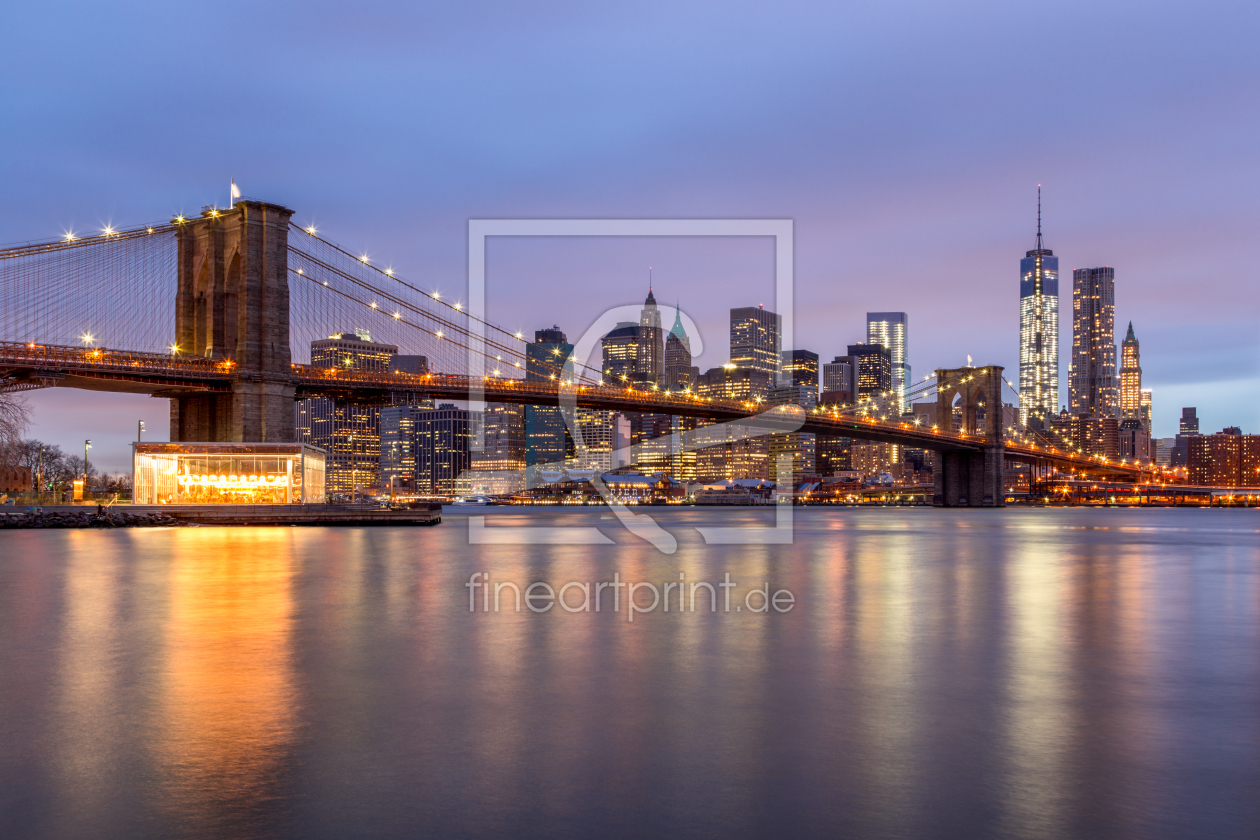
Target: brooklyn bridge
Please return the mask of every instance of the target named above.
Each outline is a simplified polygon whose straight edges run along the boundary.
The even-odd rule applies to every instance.
[[[197,218],[176,217],[165,223],[22,244],[0,249],[0,391],[60,387],[145,394],[170,400],[170,440],[186,442],[293,442],[295,435],[294,400],[320,396],[348,402],[386,404],[401,393],[449,399],[658,413],[752,424],[764,432],[793,431],[896,444],[936,451],[934,502],[941,506],[1002,506],[1004,462],[1028,463],[1034,471],[1138,483],[1176,481],[1153,466],[1119,462],[1068,450],[1035,429],[1003,425],[1003,368],[996,366],[939,369],[909,397],[935,397],[935,423],[911,422],[892,410],[888,400],[808,410],[603,382],[599,367],[574,358],[554,360],[541,378],[524,379],[527,339],[469,313],[462,303],[420,286],[292,221],[293,210],[263,201],[243,200],[226,210],[207,207]],[[414,373],[316,367],[309,363],[309,343],[352,325],[369,326],[372,334],[427,356],[428,372]]]

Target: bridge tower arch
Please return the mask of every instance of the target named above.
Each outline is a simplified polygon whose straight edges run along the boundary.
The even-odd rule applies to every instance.
[[[178,276],[176,300],[176,352],[221,360],[232,370],[231,393],[182,395],[171,398],[170,440],[206,442],[291,442],[294,438],[294,380],[291,372],[288,270],[288,232],[292,209],[259,201],[237,201],[231,210],[209,210],[178,225]]]
[[[937,369],[937,426],[942,429],[954,429],[953,407],[957,402],[963,416],[960,431],[984,438],[984,451],[938,451],[934,471],[934,505],[946,507],[1004,507],[1003,467],[1005,454],[1001,387],[1003,366]]]

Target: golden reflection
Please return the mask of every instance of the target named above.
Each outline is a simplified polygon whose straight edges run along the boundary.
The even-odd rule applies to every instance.
[[[163,669],[163,694],[158,708],[160,740],[156,751],[170,805],[180,818],[196,823],[265,821],[267,802],[280,794],[279,785],[294,740],[298,701],[293,669],[292,538],[290,531],[262,529],[181,530],[172,554]]]

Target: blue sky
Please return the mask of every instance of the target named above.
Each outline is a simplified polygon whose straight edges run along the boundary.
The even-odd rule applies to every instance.
[[[338,242],[366,251],[423,285],[457,290],[465,272],[465,225],[469,217],[770,217],[796,220],[797,344],[829,358],[863,336],[866,310],[906,310],[910,316],[910,360],[917,374],[974,360],[1017,367],[1018,259],[1033,246],[1036,184],[1044,183],[1045,233],[1063,268],[1115,265],[1118,333],[1131,318],[1141,341],[1145,384],[1154,389],[1156,434],[1172,435],[1182,405],[1197,405],[1206,430],[1234,424],[1260,432],[1255,241],[1260,147],[1260,7],[1244,3],[638,3],[605,8],[589,3],[316,3],[41,3],[6,9],[7,44],[0,58],[0,121],[7,201],[0,203],[0,241],[47,238],[65,229],[148,222],[225,200],[233,176],[248,195],[287,204]],[[491,249],[491,314],[516,329],[558,325],[579,334],[603,307],[641,301],[650,264],[663,301],[679,300],[700,326],[709,351],[701,364],[722,362],[727,310],[771,295],[766,243],[503,243]],[[91,436],[106,467],[122,470],[138,416],[163,437],[166,405],[158,400],[64,392],[35,394],[40,436],[73,447]],[[1061,305],[1065,402],[1070,299]]]

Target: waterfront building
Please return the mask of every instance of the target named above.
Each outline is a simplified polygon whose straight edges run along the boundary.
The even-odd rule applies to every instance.
[[[1051,250],[1042,247],[1040,187],[1038,193],[1038,219],[1036,245],[1020,262],[1020,424],[1025,425],[1045,426],[1059,409],[1059,330],[1058,259]]]
[[[1074,415],[1119,416],[1119,392],[1116,373],[1116,349],[1114,341],[1114,269],[1110,267],[1076,269],[1073,273],[1073,339],[1072,358],[1069,370],[1069,410]],[[1136,354],[1136,338],[1133,349]]]
[[[856,377],[856,401],[875,400],[891,396],[892,384],[892,374],[891,355],[888,349],[882,345],[858,343],[847,347],[848,356],[857,360]],[[891,407],[893,403],[886,401],[879,405]],[[902,412],[896,411],[897,416]]]
[[[891,375],[891,388],[897,415],[906,411],[906,389],[911,380],[911,371],[907,359],[908,348],[907,341],[908,317],[906,312],[867,312],[867,343],[881,345],[889,351]]]
[[[681,480],[690,481],[696,479],[698,467],[697,451],[684,449],[681,436],[698,428],[698,418],[652,413],[641,413],[631,425],[631,435],[633,447],[632,466],[640,472],[647,473],[660,472]]]
[[[458,485],[458,479],[471,468],[472,414],[465,409],[460,409],[451,404],[441,404],[437,408],[418,411],[415,415],[414,448],[416,461],[415,480],[415,492],[424,495],[450,497],[471,489]]]
[[[280,504],[325,503],[326,458],[323,450],[301,443],[213,443],[191,442],[154,443],[136,442],[133,446],[133,503],[143,505]]]
[[[747,368],[766,373],[773,383],[777,384],[782,357],[781,339],[782,317],[760,306],[754,307],[731,308],[730,313],[730,363],[737,368]]]
[[[358,490],[378,487],[381,481],[380,462],[381,447],[379,407],[321,397],[296,401],[295,406],[295,424],[298,441],[324,449],[327,454],[325,482],[328,494],[353,494]],[[378,372],[390,371],[398,350],[397,346],[372,341],[370,333],[361,329],[351,333],[334,334],[327,339],[313,341],[310,346],[311,365],[315,367]]]
[[[791,385],[812,387],[818,393],[820,371],[818,354],[807,350],[784,351],[783,360],[783,373],[787,381]]]
[[[488,403],[483,412],[473,415],[473,420],[480,423],[481,449],[474,449],[471,454],[471,469],[473,476],[471,492],[493,495],[515,494],[525,490],[525,431],[524,406],[497,403]]]
[[[664,377],[664,335],[660,313],[651,287],[640,314],[636,371],[636,381],[652,385],[660,385]]]
[[[770,479],[777,482],[793,482],[799,475],[816,475],[816,437],[813,433],[793,432],[770,434],[768,444],[768,466]],[[789,405],[799,406],[807,413],[817,405],[818,394],[816,385],[797,384],[780,386],[771,390],[766,400],[768,406]],[[779,460],[784,457],[790,458],[790,473],[784,476],[779,474]]]
[[[699,478],[707,483],[727,479],[750,479],[769,480],[768,462],[769,456],[768,435],[738,439],[734,435],[734,428],[726,426],[720,426],[712,431],[713,435],[725,438],[714,444],[700,449],[696,452],[697,460],[696,469]]]
[[[565,468],[575,470],[594,470],[601,473],[617,468],[616,451],[618,447],[618,427],[619,415],[614,411],[583,408],[576,408],[575,416],[574,452],[565,458]]]
[[[525,410],[525,456],[528,485],[533,486],[540,469],[560,469],[565,459],[574,453],[573,442],[558,405],[526,405]],[[535,381],[555,380],[572,376],[572,358],[573,346],[558,326],[548,329],[536,330],[534,342],[526,346],[526,380]]]
[[[1260,487],[1260,435],[1243,435],[1238,427],[1229,427],[1219,433],[1206,435],[1195,434],[1187,436],[1188,460],[1188,479],[1191,484],[1224,487]]]

